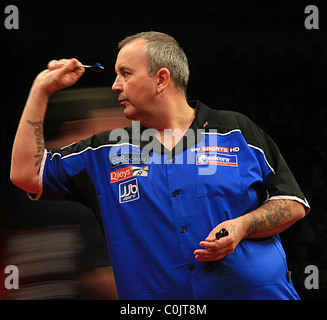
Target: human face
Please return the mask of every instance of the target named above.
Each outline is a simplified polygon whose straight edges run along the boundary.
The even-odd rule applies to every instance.
[[[155,76],[149,76],[149,63],[147,55],[144,49],[145,40],[141,39],[137,39],[125,45],[118,54],[116,62],[115,69],[117,76],[111,90],[118,93],[118,99],[120,103],[124,108],[124,114],[128,119],[141,121],[143,117],[148,117],[150,116],[156,94]]]

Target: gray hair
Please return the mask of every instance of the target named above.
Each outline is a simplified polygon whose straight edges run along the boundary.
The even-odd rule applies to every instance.
[[[163,33],[151,31],[147,32],[143,32],[127,37],[118,43],[118,49],[120,49],[130,42],[140,38],[146,40],[145,49],[149,58],[149,75],[151,76],[162,68],[167,68],[170,72],[171,76],[178,88],[182,90],[186,95],[187,86],[189,78],[189,70],[188,61],[185,53],[176,40],[172,37]]]

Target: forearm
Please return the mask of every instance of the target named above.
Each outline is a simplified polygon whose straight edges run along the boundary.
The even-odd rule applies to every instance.
[[[12,182],[22,189],[32,193],[38,193],[38,175],[44,151],[44,147],[43,124],[48,101],[48,95],[39,87],[37,83],[34,83],[32,87],[23,112],[17,131],[13,146],[11,168],[11,178]]]
[[[288,200],[272,200],[267,202],[255,210],[241,217],[243,233],[243,239],[250,238],[263,238],[275,235],[287,229],[297,221],[303,218],[306,213],[303,205],[296,201]]]
[[[48,65],[48,69],[41,72],[36,78],[33,84],[18,127],[12,151],[12,161],[10,178],[13,183],[22,189],[31,193],[38,193],[38,180],[39,172],[44,150],[43,124],[48,102],[50,95],[57,91],[75,84],[83,74],[85,70],[77,59],[71,59],[69,60],[63,59],[59,61],[52,60]]]

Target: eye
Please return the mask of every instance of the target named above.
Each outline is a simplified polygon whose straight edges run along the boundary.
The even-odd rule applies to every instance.
[[[130,72],[126,71],[122,71],[122,76],[125,77],[131,74]]]

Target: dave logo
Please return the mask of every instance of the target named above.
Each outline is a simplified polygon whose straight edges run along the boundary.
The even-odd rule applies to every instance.
[[[119,184],[119,203],[124,203],[136,200],[140,198],[138,184],[138,182],[136,178],[133,179]]]

